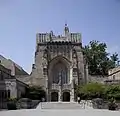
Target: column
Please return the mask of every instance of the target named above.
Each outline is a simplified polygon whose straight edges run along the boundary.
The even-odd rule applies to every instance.
[[[58,102],[62,102],[61,90],[59,88],[58,97]]]
[[[46,102],[50,101],[49,100],[49,97],[48,88],[46,88]]]
[[[51,93],[48,89],[47,100],[47,102],[51,102]]]
[[[73,78],[72,73],[73,70],[71,66],[70,68],[70,76],[69,74],[70,79],[70,83],[72,83],[72,76]]]
[[[72,87],[70,94],[70,102],[74,102],[74,89]]]

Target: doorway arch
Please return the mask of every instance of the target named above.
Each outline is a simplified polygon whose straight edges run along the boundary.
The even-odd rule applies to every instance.
[[[63,92],[63,102],[70,102],[70,93],[68,92]]]
[[[58,100],[58,92],[52,92],[51,95],[51,102],[57,102]]]

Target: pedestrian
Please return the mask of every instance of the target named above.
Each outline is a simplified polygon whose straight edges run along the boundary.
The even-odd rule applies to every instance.
[[[79,96],[78,95],[78,103],[79,105],[81,100]]]

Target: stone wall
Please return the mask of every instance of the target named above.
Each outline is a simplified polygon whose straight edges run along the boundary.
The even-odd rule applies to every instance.
[[[90,75],[88,76],[89,82],[99,82],[104,84],[104,81],[109,77],[107,76],[98,75],[92,76],[94,75]]]
[[[5,80],[6,87],[5,90],[10,90],[10,97],[13,98],[17,98],[17,88],[16,79],[9,79]]]

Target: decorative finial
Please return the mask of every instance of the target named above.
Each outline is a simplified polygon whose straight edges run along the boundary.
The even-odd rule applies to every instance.
[[[64,32],[65,35],[66,37],[69,32],[69,29],[67,23],[68,22],[65,22],[65,25]]]
[[[65,27],[67,27],[67,21],[65,21]]]

